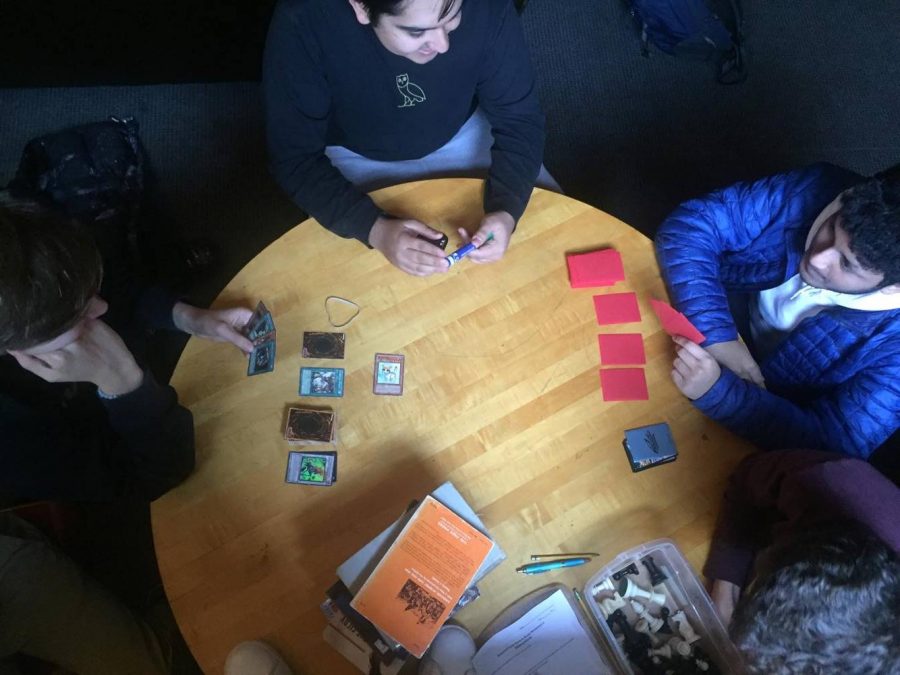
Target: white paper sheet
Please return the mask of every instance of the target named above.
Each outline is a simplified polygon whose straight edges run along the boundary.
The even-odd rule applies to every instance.
[[[474,659],[474,663],[477,675],[602,675],[614,672],[605,662],[578,619],[563,592],[559,590],[533,608],[517,621],[495,635],[479,650]]]

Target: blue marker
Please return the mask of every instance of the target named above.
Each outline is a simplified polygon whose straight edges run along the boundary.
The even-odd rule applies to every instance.
[[[473,251],[477,250],[479,247],[470,242],[449,255],[445,257],[445,259],[451,267]],[[484,243],[485,244],[493,239],[493,233],[489,233]]]
[[[537,574],[557,569],[578,566],[590,562],[593,558],[585,557],[568,558],[552,561],[526,564],[516,568],[516,571],[525,574]]]

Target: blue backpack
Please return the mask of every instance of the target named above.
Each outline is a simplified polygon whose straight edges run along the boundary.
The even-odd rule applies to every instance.
[[[742,14],[737,0],[624,0],[641,31],[643,43],[642,52],[646,57],[649,53],[648,43],[652,43],[663,52],[674,55],[715,62],[718,68],[717,81],[723,84],[733,84],[741,82],[746,78],[741,36]]]

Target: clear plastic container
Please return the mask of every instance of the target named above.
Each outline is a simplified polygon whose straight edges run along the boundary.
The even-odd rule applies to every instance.
[[[653,541],[622,553],[591,578],[584,588],[584,597],[588,608],[594,615],[620,672],[637,675],[661,675],[667,671],[703,673],[707,675],[744,672],[741,659],[717,613],[708,594],[688,562],[671,540],[662,539]]]

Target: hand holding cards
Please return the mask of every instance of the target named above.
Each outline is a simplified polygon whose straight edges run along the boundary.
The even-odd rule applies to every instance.
[[[248,369],[248,376],[256,375],[273,371],[275,363],[275,328],[272,315],[260,300],[252,317],[244,329],[244,334],[253,342],[254,346],[249,358]]]

